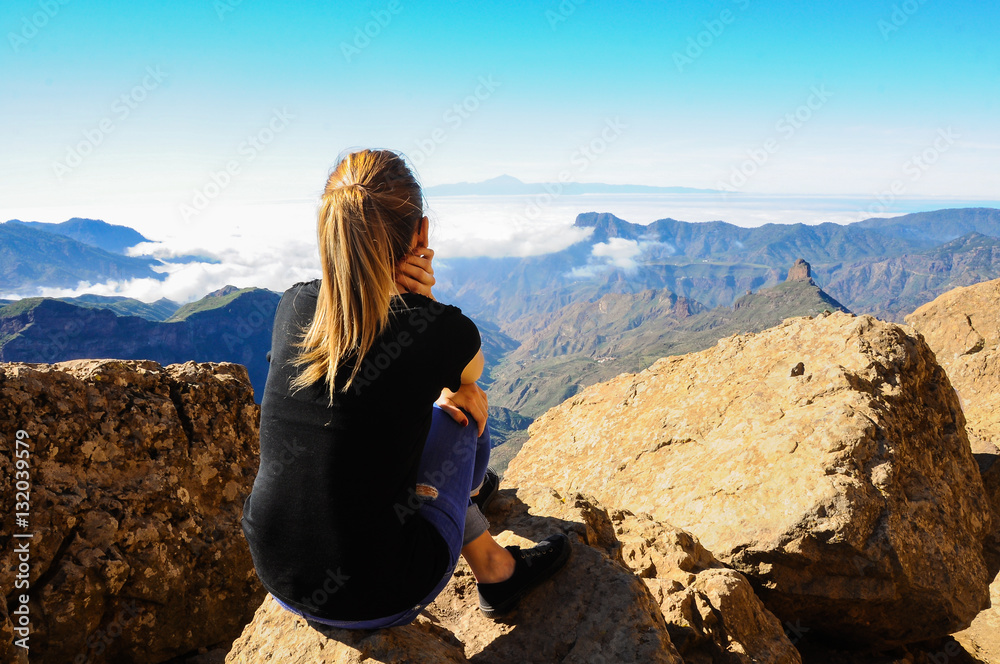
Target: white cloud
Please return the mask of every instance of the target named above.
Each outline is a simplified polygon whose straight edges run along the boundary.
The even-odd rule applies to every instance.
[[[606,243],[595,243],[592,248],[592,256],[608,258],[611,265],[627,270],[635,269],[638,265],[635,259],[643,252],[637,240],[617,238],[612,238]]]
[[[607,263],[603,264],[592,263],[586,265],[577,267],[568,272],[565,276],[571,279],[591,279],[609,272],[613,269],[613,266]]]

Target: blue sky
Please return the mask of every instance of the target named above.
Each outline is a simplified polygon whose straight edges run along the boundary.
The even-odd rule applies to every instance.
[[[852,196],[859,216],[898,212],[900,199],[979,200],[1000,200],[1000,39],[1000,5],[970,0],[851,0],[835,3],[745,0],[681,3],[563,0],[519,2],[395,1],[278,3],[259,0],[181,0],[154,3],[69,0],[8,0],[0,6],[0,217],[58,221],[86,215],[132,226],[157,239],[224,243],[251,236],[271,240],[276,224],[302,238],[307,253],[315,231],[315,201],[338,154],[351,148],[388,147],[407,153],[424,185],[481,180],[507,173],[528,181],[572,180],[723,189],[742,195]],[[531,252],[534,239],[503,236],[507,211],[480,230]],[[559,201],[546,232],[572,223],[572,202]],[[443,220],[454,250],[461,248],[462,225]],[[705,217],[741,221],[721,207]],[[779,220],[757,210],[747,224]],[[668,206],[649,214],[686,218]],[[519,233],[534,226],[522,216]]]
[[[82,194],[109,177],[143,188],[198,186],[205,173],[225,163],[245,137],[265,126],[273,109],[287,109],[295,118],[244,175],[262,185],[261,195],[296,195],[320,188],[322,175],[344,148],[379,145],[416,153],[438,127],[447,135],[421,163],[421,179],[428,184],[512,174],[527,180],[548,179],[566,165],[574,151],[598,135],[606,119],[619,117],[628,129],[578,180],[715,187],[749,151],[780,135],[785,142],[744,190],[774,193],[866,193],[894,176],[892,169],[931,143],[938,128],[952,126],[962,140],[910,193],[991,197],[997,175],[978,171],[987,162],[997,163],[1000,84],[1000,8],[994,3],[934,0],[816,3],[746,0],[692,3],[626,2],[364,2],[267,3],[253,0],[183,0],[167,3],[48,1],[50,17],[41,14],[47,2],[8,0],[2,7],[2,174],[4,199],[65,188]],[[117,120],[111,104],[142,81],[147,67],[159,68],[165,77],[76,169],[59,181],[53,165],[105,117]],[[807,101],[812,86],[824,86],[832,95],[791,138],[775,132],[775,123]],[[441,119],[448,108],[474,94],[481,76],[499,84],[458,127]],[[678,66],[675,57],[700,37],[705,47],[691,62]],[[343,51],[367,25],[374,36],[347,57]],[[36,13],[37,34],[18,42]]]

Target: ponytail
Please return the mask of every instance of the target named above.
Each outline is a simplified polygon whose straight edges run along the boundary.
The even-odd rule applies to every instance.
[[[401,158],[392,152],[363,150],[343,158],[329,177],[321,202],[318,217],[318,237],[322,279],[314,316],[297,347],[302,349],[292,364],[305,366],[290,385],[297,390],[325,378],[331,406],[338,390],[335,384],[338,373],[348,360],[353,358],[354,366],[339,391],[346,392],[356,378],[363,358],[388,323],[390,302],[395,292],[395,268],[409,251],[411,239],[423,216],[419,186]]]

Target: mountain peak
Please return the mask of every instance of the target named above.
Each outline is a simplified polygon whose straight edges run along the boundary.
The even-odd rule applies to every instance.
[[[787,281],[799,280],[811,280],[811,265],[803,259],[798,258],[788,272]]]
[[[514,184],[523,185],[524,182],[513,176],[505,174],[485,180],[476,184]]]
[[[206,297],[220,297],[228,295],[240,289],[232,285],[227,285],[215,291],[209,293]]]

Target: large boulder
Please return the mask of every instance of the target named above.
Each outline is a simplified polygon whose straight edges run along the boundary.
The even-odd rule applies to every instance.
[[[837,313],[816,318],[791,319],[763,333],[729,337],[707,351],[659,360],[647,370],[593,386],[545,414],[530,429],[531,438],[510,465],[504,481],[542,483],[563,491],[587,491],[609,505],[649,514],[695,535],[719,559],[750,577],[766,605],[783,621],[844,644],[884,647],[941,636],[968,626],[989,600],[982,541],[990,525],[990,510],[966,434],[962,410],[946,375],[923,340],[908,329],[869,317]]]
[[[716,581],[720,574],[736,586],[742,577],[733,571],[721,569],[690,535],[619,511],[614,518],[595,500],[578,494],[561,495],[547,488],[527,486],[499,492],[488,514],[499,543],[529,546],[556,531],[566,532],[575,546],[565,569],[523,599],[515,613],[496,621],[486,618],[479,612],[474,578],[463,560],[443,592],[411,626],[369,632],[340,630],[305,621],[281,608],[269,596],[228,655],[227,662],[246,664],[280,661],[292,664],[347,662],[608,662],[800,662],[777,621],[755,599]],[[664,527],[677,538],[660,537],[654,551],[645,553],[643,537]],[[738,642],[750,620],[766,628],[765,636],[751,636],[746,644]],[[661,598],[655,600],[647,587],[658,580]],[[635,573],[622,559],[623,551],[631,552]],[[683,658],[671,642],[672,635],[682,640]],[[677,606],[666,622],[660,606]]]
[[[906,322],[922,335],[946,371],[963,407],[972,449],[978,461],[985,488],[992,502],[994,531],[987,541],[987,558],[992,574],[1000,571],[1000,426],[1000,279],[967,287],[957,288],[920,307],[906,318]]]
[[[1000,367],[997,362],[1000,357],[1000,279],[971,286],[954,289],[925,304],[906,317],[906,322],[921,334],[947,372],[953,386],[958,391],[965,415],[970,439],[996,443],[1000,442]]]
[[[906,316],[906,322],[917,330],[925,339],[946,371],[963,407],[967,422],[967,429],[974,454],[978,462],[985,489],[993,508],[993,531],[986,541],[986,556],[990,574],[1000,573],[1000,451],[997,446],[1000,442],[1000,279],[951,290]],[[957,634],[956,638],[972,653],[985,661],[1000,662],[1000,574],[991,585],[992,606],[980,614],[969,629]]]
[[[27,433],[30,453],[30,503],[27,527],[14,530],[33,533],[32,539],[1,538],[0,582],[11,590],[19,562],[14,546],[30,541],[30,649],[32,662],[160,662],[209,645],[233,640],[264,596],[239,526],[241,508],[256,473],[259,413],[245,368],[235,364],[189,363],[165,366],[151,361],[79,360],[51,364],[0,363],[0,415],[4,445],[13,448],[18,429]],[[13,455],[0,456],[0,493],[5,506],[13,505]],[[8,645],[12,614],[0,629]]]

